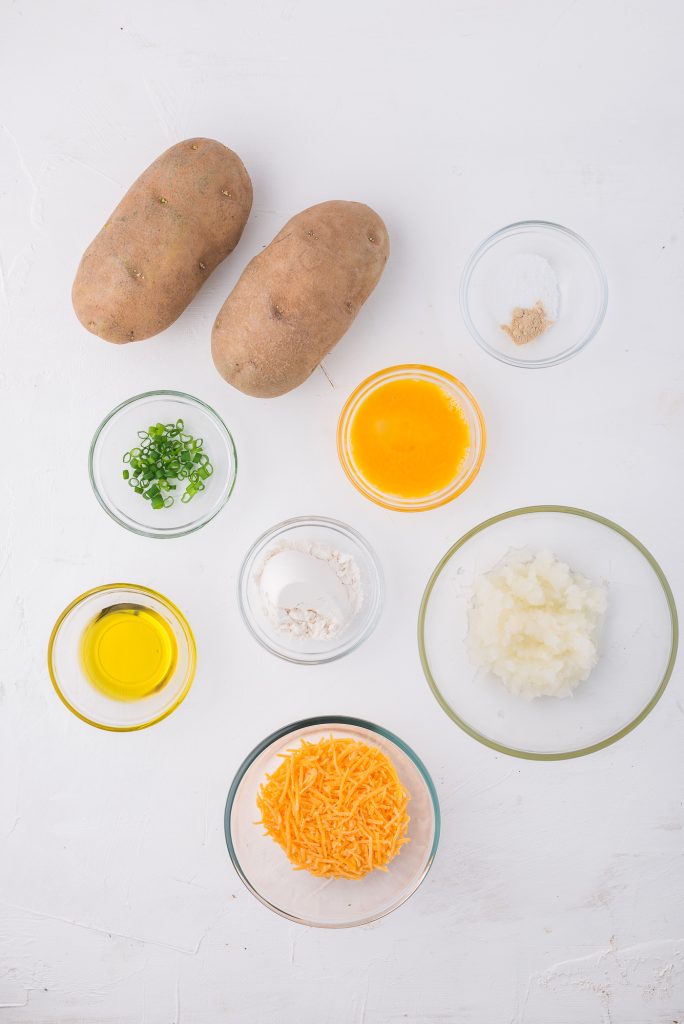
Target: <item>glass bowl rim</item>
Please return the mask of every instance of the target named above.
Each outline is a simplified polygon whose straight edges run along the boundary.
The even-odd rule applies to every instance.
[[[466,263],[462,272],[459,290],[459,301],[462,315],[470,335],[483,350],[496,359],[509,365],[530,369],[541,369],[563,363],[583,349],[595,336],[602,326],[607,310],[609,294],[608,283],[604,268],[597,254],[591,245],[578,233],[558,223],[544,220],[533,219],[518,221],[507,225],[490,234],[473,250]],[[489,344],[476,328],[471,316],[468,294],[473,271],[484,254],[495,245],[498,240],[521,228],[537,228],[561,233],[574,241],[583,249],[594,269],[598,280],[601,293],[601,301],[599,310],[585,336],[562,353],[555,356],[537,360],[523,360],[499,351]]]
[[[662,568],[650,552],[635,536],[615,522],[598,514],[571,506],[557,505],[534,505],[513,509],[486,519],[468,531],[451,546],[439,561],[430,576],[421,600],[418,621],[418,646],[422,668],[433,695],[444,711],[464,732],[484,745],[498,752],[526,760],[543,761],[561,761],[584,756],[610,746],[636,728],[654,708],[664,693],[672,674],[677,656],[679,631],[677,611],[673,593]],[[438,578],[453,555],[473,537],[492,525],[522,515],[541,512],[568,514],[591,520],[612,530],[632,544],[646,559],[660,582],[669,610],[672,633],[669,658],[660,684],[642,710],[628,723],[610,736],[598,742],[572,751],[548,753],[532,752],[510,747],[490,739],[468,724],[455,712],[441,692],[430,670],[425,644],[425,622],[429,600]]]
[[[384,577],[381,565],[373,547],[369,543],[357,530],[340,520],[323,516],[297,516],[279,522],[258,536],[249,548],[242,562],[238,576],[237,585],[238,604],[242,618],[251,636],[268,652],[290,663],[311,666],[330,663],[353,652],[372,634],[376,627],[383,609],[385,592]],[[305,525],[320,526],[332,529],[353,540],[367,555],[374,569],[375,591],[375,607],[367,625],[352,644],[322,655],[321,657],[305,659],[274,649],[254,628],[247,613],[243,596],[243,585],[246,590],[248,565],[269,539],[291,528]]]
[[[47,654],[48,672],[53,686],[62,703],[78,718],[87,724],[106,732],[123,733],[140,731],[158,723],[175,711],[187,696],[195,677],[197,664],[197,655],[196,642],[191,628],[185,616],[174,603],[158,591],[140,584],[120,582],[100,585],[89,589],[72,600],[59,615],[52,629],[48,643]],[[90,597],[98,593],[119,591],[128,590],[153,597],[165,606],[179,622],[187,639],[189,666],[187,679],[182,689],[169,708],[165,709],[162,713],[143,723],[127,726],[112,726],[103,724],[88,717],[76,709],[62,690],[56,678],[53,656],[55,644],[64,622],[73,610]]]
[[[280,916],[298,924],[327,929],[339,929],[363,926],[386,917],[400,907],[417,891],[430,871],[438,848],[441,830],[441,814],[439,800],[435,785],[425,765],[412,748],[391,731],[367,720],[345,715],[334,716],[322,715],[299,720],[274,731],[252,749],[239,766],[229,789],[224,812],[224,836],[233,867],[246,888],[266,907]],[[232,841],[231,818],[232,809],[241,783],[247,772],[259,755],[273,743],[289,734],[314,726],[355,726],[384,737],[405,753],[417,768],[429,793],[433,812],[434,832],[431,849],[425,866],[414,887],[399,901],[380,914],[344,924],[322,924],[306,920],[279,908],[266,899],[251,883],[243,870]]]
[[[462,381],[447,371],[429,364],[417,363],[403,363],[393,365],[375,372],[364,379],[354,388],[344,403],[339,416],[336,435],[338,458],[344,473],[358,492],[378,506],[393,511],[413,513],[433,510],[449,503],[468,489],[479,474],[487,447],[487,431],[485,418],[477,399]],[[473,464],[465,477],[455,488],[451,486],[439,492],[436,498],[427,498],[401,504],[378,491],[373,491],[363,486],[361,477],[353,471],[353,463],[343,436],[351,419],[352,406],[357,405],[364,392],[370,393],[376,386],[391,380],[409,376],[417,371],[431,375],[456,392],[470,407],[479,426],[480,441]]]
[[[153,539],[168,540],[175,539],[192,534],[213,520],[225,506],[233,493],[237,477],[238,463],[237,449],[231,432],[220,415],[209,404],[189,393],[171,389],[155,389],[134,395],[120,403],[105,416],[96,429],[90,445],[88,457],[88,472],[92,489],[99,504],[113,521],[133,534]],[[231,461],[231,470],[225,495],[215,510],[209,516],[192,522],[187,526],[171,532],[160,532],[154,528],[142,528],[133,526],[124,521],[105,500],[96,483],[94,471],[94,455],[101,434],[112,419],[125,408],[143,399],[164,397],[185,399],[197,406],[215,420],[219,431],[224,434]]]

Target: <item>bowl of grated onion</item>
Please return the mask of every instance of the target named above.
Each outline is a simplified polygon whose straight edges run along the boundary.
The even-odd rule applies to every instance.
[[[421,604],[418,627],[419,652],[428,684],[447,715],[469,735],[497,751],[528,759],[553,760],[576,757],[604,748],[628,734],[652,711],[665,690],[675,663],[678,637],[677,611],[669,584],[654,557],[632,534],[604,517],[581,509],[548,505],[515,509],[487,520],[466,533],[444,555],[430,577]]]

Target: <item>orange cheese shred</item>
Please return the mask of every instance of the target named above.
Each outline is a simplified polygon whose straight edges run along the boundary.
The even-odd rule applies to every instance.
[[[390,758],[379,749],[356,740],[330,737],[314,742],[302,740],[301,745],[282,754],[283,761],[259,788],[257,803],[265,833],[281,846],[295,870],[305,870],[316,877],[359,879],[375,869],[384,870],[408,840],[407,831],[410,819],[407,813],[409,795],[403,787]]]

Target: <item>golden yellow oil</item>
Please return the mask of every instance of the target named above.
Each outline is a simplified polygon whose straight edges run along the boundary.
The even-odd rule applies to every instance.
[[[163,688],[173,676],[177,661],[177,643],[171,627],[159,613],[152,609],[133,604],[119,604],[103,609],[84,630],[81,643],[81,657],[83,668],[92,685],[110,698],[125,701],[133,701],[147,697]]]

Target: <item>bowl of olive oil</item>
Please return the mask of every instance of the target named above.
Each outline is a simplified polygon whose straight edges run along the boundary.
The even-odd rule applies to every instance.
[[[58,696],[71,711],[88,724],[111,731],[131,731],[147,727],[168,716],[183,700],[192,684],[196,663],[195,641],[188,622],[178,608],[161,594],[140,585],[120,583],[97,587],[79,596],[62,612],[53,629],[48,648],[48,665],[50,676]]]

